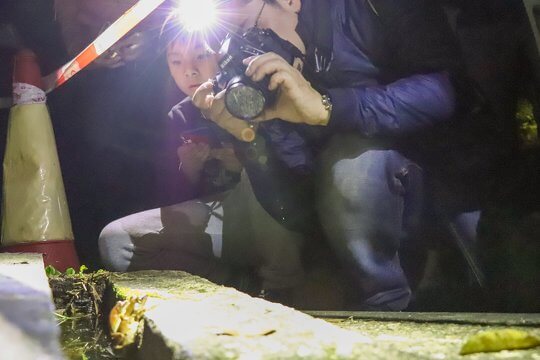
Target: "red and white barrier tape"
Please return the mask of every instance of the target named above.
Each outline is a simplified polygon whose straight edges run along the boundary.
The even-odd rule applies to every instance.
[[[63,84],[80,71],[90,64],[97,58],[106,51],[162,4],[166,0],[141,0],[135,4],[113,23],[88,46],[73,59],[56,71],[44,77],[43,80],[46,94]],[[9,108],[13,103],[11,98],[3,97],[0,100],[0,109]]]
[[[93,62],[98,57],[107,50],[163,3],[166,0],[140,0],[128,10],[102,33],[88,46],[72,60],[67,63],[55,72],[44,77],[43,81],[45,85],[45,92],[48,93],[63,84],[81,70]]]

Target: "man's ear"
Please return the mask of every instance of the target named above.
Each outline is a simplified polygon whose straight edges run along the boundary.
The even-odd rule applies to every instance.
[[[295,13],[299,13],[300,12],[301,4],[301,0],[279,0],[279,2],[283,8]]]

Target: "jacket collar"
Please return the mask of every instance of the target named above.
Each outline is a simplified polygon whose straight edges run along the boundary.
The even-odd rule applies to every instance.
[[[306,57],[308,65],[312,68],[315,73],[319,73],[329,71],[333,57],[332,48],[333,50],[333,34],[331,12],[331,0],[303,0],[298,23],[296,30],[306,45]]]

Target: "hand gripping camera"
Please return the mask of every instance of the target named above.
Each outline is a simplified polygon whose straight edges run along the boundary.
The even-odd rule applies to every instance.
[[[292,66],[295,59],[303,56],[300,51],[291,43],[282,39],[274,32],[268,29],[251,28],[241,36],[234,34],[229,34],[222,44],[220,51],[221,58],[218,64],[220,71],[214,80],[214,92],[225,90],[225,106],[232,115],[238,118],[249,121],[260,115],[265,108],[274,104],[277,96],[276,91],[268,91],[269,79],[267,75],[262,81],[254,82],[244,74],[247,66],[243,64],[243,60],[249,57],[263,54],[269,52],[273,52],[282,57]]]

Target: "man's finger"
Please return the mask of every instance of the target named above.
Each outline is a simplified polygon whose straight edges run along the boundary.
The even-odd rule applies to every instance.
[[[280,71],[273,74],[270,79],[268,88],[271,92],[275,90],[279,87],[283,85],[290,85],[285,83],[292,81],[292,77],[289,73],[282,71]]]
[[[204,116],[226,130],[238,139],[242,141],[250,142],[254,140],[255,136],[255,131],[244,121],[233,117],[226,109],[223,98],[225,96],[223,91],[216,95],[213,94],[213,86],[211,82],[207,82],[199,87],[192,98],[194,105],[200,109]]]
[[[267,121],[272,120],[277,118],[279,117],[274,115],[275,112],[271,109],[269,109],[265,108],[261,114],[257,117],[251,120],[252,122],[256,124]]]
[[[257,67],[253,69],[251,79],[256,82],[262,80],[265,76],[274,74],[279,71],[288,72],[295,70],[295,69],[281,58],[274,57],[272,58],[268,58],[264,61],[259,63]]]
[[[249,60],[245,73],[248,76],[252,76],[253,74],[260,65],[270,60],[281,59],[284,61],[281,57],[276,54],[272,52],[271,52],[261,55],[248,58]]]
[[[206,110],[211,108],[214,98],[213,90],[213,86],[212,82],[206,82],[199,87],[195,92],[192,98],[193,104],[198,108],[202,110]]]
[[[254,128],[244,121],[230,116],[225,117],[215,122],[218,124],[218,125],[226,130],[238,139],[242,141],[249,142],[253,141],[255,138],[255,132]]]

